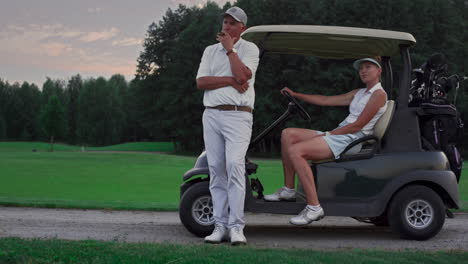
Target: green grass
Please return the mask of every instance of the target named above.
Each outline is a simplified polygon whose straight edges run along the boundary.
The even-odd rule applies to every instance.
[[[179,189],[182,182],[182,177],[185,172],[193,167],[196,157],[191,157],[162,154],[134,153],[98,153],[73,151],[78,147],[59,145],[63,152],[52,152],[42,151],[41,146],[47,148],[47,143],[35,143],[8,142],[0,144],[0,205],[51,207],[76,208],[98,208],[152,210],[176,210],[179,202]],[[259,177],[265,188],[265,193],[270,193],[283,184],[281,162],[277,160],[253,159],[259,166],[256,176]],[[463,210],[468,210],[468,169],[465,164],[460,184],[460,197]],[[38,148],[38,152],[31,152],[32,147]],[[136,150],[128,148],[129,144],[124,144],[129,151]],[[143,146],[151,143],[142,143]]]
[[[177,208],[179,197],[178,191],[183,173],[193,166],[194,158],[168,155],[120,153],[41,152],[0,152],[0,182],[0,201],[4,204],[18,205],[58,207],[134,209],[152,209],[165,210]]]
[[[78,208],[138,209],[143,210],[176,210],[179,202],[179,191],[183,174],[194,165],[196,157],[188,157],[163,154],[131,153],[58,152],[33,152],[22,144],[18,144],[21,148],[16,147],[11,144],[0,143],[0,205]],[[278,161],[265,160],[260,162],[262,174],[269,175],[273,182],[269,183],[266,191],[271,191],[282,183],[279,173],[282,167]]]
[[[149,152],[174,152],[174,147],[173,143],[169,142],[135,142],[133,143],[127,143],[116,145],[101,147],[86,147],[85,150],[94,151],[126,151]]]
[[[42,142],[0,142],[0,151],[3,152],[33,152],[33,150],[43,152],[49,151],[50,149],[50,144]],[[54,144],[54,150],[57,151],[80,151],[80,147],[76,146],[67,145],[61,144]]]
[[[203,245],[199,246],[189,245],[169,245],[140,243],[134,244],[115,242],[81,241],[47,240],[27,240],[9,238],[0,240],[0,263],[143,263],[198,263],[202,264],[219,263],[243,264],[248,263],[266,263],[270,264],[279,263],[283,264],[296,263],[376,263],[464,263],[468,258],[468,252],[452,251],[426,252],[422,251],[403,251],[357,250],[321,251],[289,249],[263,249],[248,247],[239,247]]]
[[[468,167],[468,162],[465,162],[462,170],[462,174],[460,178],[459,186],[460,198],[460,206],[462,211],[468,211]]]
[[[173,143],[169,142],[132,142],[130,143],[125,143],[116,145],[100,147],[87,147],[75,146],[63,144],[54,144],[54,151],[116,151],[159,152],[173,152],[174,148]],[[0,142],[0,152],[31,152],[34,150],[41,152],[48,152],[50,149],[50,144],[45,142]]]

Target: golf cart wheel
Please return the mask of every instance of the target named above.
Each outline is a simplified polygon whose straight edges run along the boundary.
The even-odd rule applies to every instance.
[[[445,207],[443,202],[438,194],[428,187],[416,185],[411,185],[401,190],[396,194],[391,203],[389,209],[388,218],[391,229],[405,239],[422,240],[426,240],[436,235],[441,229],[445,220]]]
[[[198,236],[203,237],[211,234],[214,228],[213,205],[211,195],[209,189],[209,181],[204,181],[202,182],[198,182],[187,189],[181,198],[179,209],[179,217],[184,226],[192,233]]]

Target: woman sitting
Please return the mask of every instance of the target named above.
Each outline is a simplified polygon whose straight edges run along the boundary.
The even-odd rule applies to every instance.
[[[371,58],[364,58],[353,62],[354,68],[359,71],[359,75],[366,88],[357,89],[341,95],[331,96],[314,95],[297,93],[286,87],[281,90],[282,93],[287,92],[292,96],[312,104],[324,106],[349,106],[349,116],[332,131],[327,132],[298,128],[288,128],[283,130],[281,138],[283,170],[284,170],[285,185],[273,194],[265,195],[264,199],[268,201],[292,200],[296,197],[294,177],[296,173],[303,186],[307,202],[306,208],[298,215],[290,219],[290,223],[296,225],[304,225],[319,220],[324,217],[324,211],[320,205],[318,198],[312,170],[307,160],[320,160],[332,158],[338,158],[342,151],[352,142],[373,132],[374,125],[385,111],[387,106],[387,95],[381,85],[380,80],[382,69],[378,61]]]

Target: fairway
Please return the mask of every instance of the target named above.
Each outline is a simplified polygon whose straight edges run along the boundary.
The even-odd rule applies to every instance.
[[[8,205],[48,207],[82,208],[136,209],[143,210],[177,210],[179,199],[179,189],[182,182],[182,175],[193,166],[197,157],[180,156],[168,154],[150,153],[128,153],[124,152],[114,153],[79,152],[80,147],[57,145],[58,152],[46,152],[47,143],[0,143],[0,204]],[[283,184],[281,160],[252,159],[260,166],[255,177],[259,177],[265,188],[265,193],[271,193]],[[468,210],[468,176],[466,163],[460,183],[460,194],[463,210]],[[142,149],[158,151],[150,142],[134,145]],[[105,149],[113,151],[119,146],[112,146]],[[127,150],[136,151],[129,146],[125,146]],[[32,152],[31,148],[36,148],[37,152]],[[148,148],[148,144],[153,147]]]
[[[138,151],[143,152],[173,152],[174,148],[173,143],[169,142],[131,142],[116,145],[99,147],[77,146],[62,144],[54,144],[54,150],[57,151],[130,151],[134,152]],[[36,151],[45,152],[50,151],[50,144],[43,142],[0,142],[0,152],[31,152]]]
[[[58,146],[67,151],[61,152],[32,152],[30,147],[20,144],[0,143],[0,204],[7,205],[39,206],[52,207],[77,208],[139,209],[144,210],[176,210],[179,202],[179,188],[182,183],[182,175],[193,166],[197,157],[189,157],[166,154],[131,153],[100,153],[71,151],[73,147]],[[270,161],[259,161],[261,174],[268,175],[273,182],[269,181],[267,191],[271,191],[281,185],[281,166],[278,160]],[[35,147],[41,146],[35,143]]]

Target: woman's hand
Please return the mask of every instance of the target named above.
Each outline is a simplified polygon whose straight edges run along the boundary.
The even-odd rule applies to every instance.
[[[281,91],[280,91],[283,96],[285,93],[286,92],[290,94],[291,96],[296,97],[297,94],[289,88],[287,87],[283,87],[285,88],[281,89]]]

